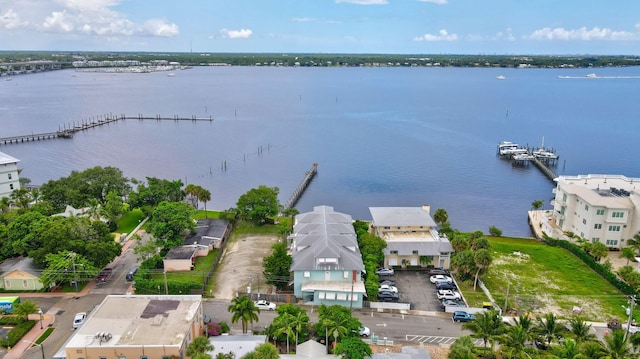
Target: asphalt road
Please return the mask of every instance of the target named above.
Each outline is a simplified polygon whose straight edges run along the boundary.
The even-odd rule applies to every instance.
[[[45,313],[52,308],[57,308],[53,334],[43,344],[46,358],[51,358],[64,344],[73,333],[72,323],[75,312],[89,312],[109,294],[125,294],[131,290],[131,283],[124,280],[127,270],[136,264],[136,259],[131,247],[122,254],[112,266],[115,272],[107,282],[97,285],[87,296],[64,298],[38,297],[28,298],[37,302]],[[453,323],[449,314],[441,313],[425,316],[382,313],[366,310],[354,310],[354,314],[365,326],[369,327],[372,336],[377,335],[380,341],[387,340],[428,344],[452,343],[455,338],[464,334],[459,323]],[[395,276],[401,291],[411,291],[411,298],[424,298],[426,304],[419,304],[423,310],[439,310],[434,307],[436,301],[433,287],[423,273],[404,273]],[[204,312],[212,317],[213,321],[226,321],[234,332],[241,332],[241,323],[231,323],[231,314],[228,310],[229,301],[205,300],[203,304]],[[259,316],[259,321],[253,325],[255,331],[259,331],[270,324],[276,316],[276,312],[262,311]],[[25,352],[23,359],[41,359],[41,353],[36,346]],[[319,320],[313,307],[307,307],[307,311],[313,324]],[[419,280],[419,285],[414,284]]]

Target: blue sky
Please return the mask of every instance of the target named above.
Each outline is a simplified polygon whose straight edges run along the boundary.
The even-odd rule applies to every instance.
[[[632,0],[221,0],[0,0],[0,50],[9,50],[211,52],[330,53],[447,54],[640,55],[640,1]]]

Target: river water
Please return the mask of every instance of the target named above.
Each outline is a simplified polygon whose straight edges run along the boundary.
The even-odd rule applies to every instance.
[[[145,73],[92,73],[69,70],[14,76],[11,81],[0,81],[0,137],[49,132],[108,114],[214,117],[212,122],[127,120],[75,134],[73,138],[0,146],[0,150],[21,160],[22,175],[38,184],[95,166],[115,166],[131,178],[155,177],[192,183],[208,188],[212,194],[208,209],[226,209],[234,206],[239,196],[258,185],[278,186],[281,204],[286,201],[313,163],[318,163],[318,174],[296,207],[303,213],[318,205],[328,205],[357,219],[370,220],[370,206],[429,206],[446,209],[453,227],[464,231],[483,230],[493,225],[513,236],[530,236],[526,215],[533,201],[542,199],[548,209],[554,184],[534,166],[518,167],[496,157],[496,145],[501,141],[513,141],[522,145],[551,147],[561,156],[554,170],[558,175],[601,173],[640,177],[637,135],[640,131],[640,103],[637,99],[640,67],[586,69],[392,68],[196,67],[167,76],[167,72]],[[590,72],[607,78],[586,78]]]

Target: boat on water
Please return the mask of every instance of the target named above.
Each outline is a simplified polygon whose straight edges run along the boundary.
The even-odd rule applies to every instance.
[[[584,77],[591,78],[596,78],[598,77],[595,73],[591,73],[589,74],[588,74]]]
[[[527,153],[521,153],[513,155],[513,160],[520,162],[526,161],[530,161],[534,159],[535,157],[534,155]]]
[[[506,78],[504,75],[500,75],[496,77],[498,80],[505,80]]]
[[[502,156],[512,156],[514,155],[526,153],[528,151],[524,148],[521,148],[518,144],[507,141],[502,141],[498,146],[498,153]]]
[[[560,157],[558,155],[554,153],[543,148],[539,148],[532,153],[537,159],[544,160],[556,160]]]
[[[172,77],[176,76],[175,73],[172,72],[172,73],[167,74],[168,77]]]
[[[5,81],[12,81],[12,78],[8,77],[10,78],[6,78]]]

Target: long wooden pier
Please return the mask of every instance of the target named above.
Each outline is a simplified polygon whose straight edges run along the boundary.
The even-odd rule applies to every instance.
[[[294,191],[287,202],[284,205],[283,209],[288,209],[293,208],[308,186],[311,181],[314,177],[317,172],[318,163],[314,163],[310,170],[305,173],[305,176],[302,181]]]
[[[542,172],[544,174],[552,181],[556,178],[557,178],[557,175],[544,163],[537,158],[533,156],[533,162]]]
[[[167,117],[158,115],[152,116],[147,116],[140,114],[136,116],[128,116],[124,114],[118,115],[107,114],[92,119],[79,121],[65,126],[57,131],[37,134],[33,134],[4,137],[0,137],[0,145],[38,141],[59,138],[72,138],[74,133],[105,125],[122,120],[137,120],[141,121],[145,120],[168,121],[190,121],[194,122],[199,121],[213,121],[213,117],[181,117],[176,115],[172,117]]]

